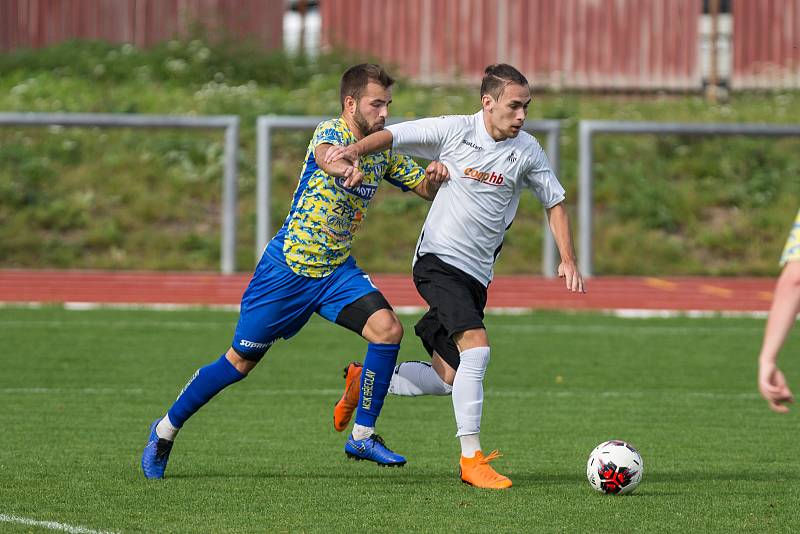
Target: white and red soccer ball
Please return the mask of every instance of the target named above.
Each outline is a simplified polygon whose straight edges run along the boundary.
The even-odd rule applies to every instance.
[[[599,444],[591,453],[587,461],[587,477],[592,487],[599,492],[619,495],[631,493],[640,483],[643,471],[643,462],[641,456],[637,450],[627,442],[616,440],[611,440]]]

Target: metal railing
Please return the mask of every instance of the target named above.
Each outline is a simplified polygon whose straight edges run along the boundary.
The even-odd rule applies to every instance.
[[[273,129],[314,129],[320,122],[332,118],[321,116],[270,116],[258,116],[256,125],[257,137],[256,242],[255,255],[258,262],[271,234],[270,222],[271,216],[269,199],[270,195],[272,156],[271,147]],[[553,171],[557,176],[559,172],[561,123],[557,120],[526,121],[524,131],[546,133],[546,149]],[[542,270],[546,277],[555,277],[557,267],[557,251],[545,214],[543,225],[543,249]],[[403,121],[390,119],[389,124]]]
[[[222,194],[221,225],[221,243],[220,264],[222,273],[231,275],[235,270],[235,245],[237,190],[237,169],[240,120],[238,116],[200,116],[192,117],[163,115],[129,114],[57,113],[0,113],[0,126],[64,126],[87,127],[157,128],[202,129],[214,129],[221,128],[225,130],[224,174]]]
[[[593,276],[593,216],[592,212],[593,196],[593,135],[600,133],[633,134],[680,135],[728,135],[784,137],[793,136],[800,136],[800,125],[778,125],[743,123],[738,124],[712,123],[705,124],[697,123],[671,123],[585,120],[579,122],[579,181],[578,185],[579,267],[582,274],[587,277]]]

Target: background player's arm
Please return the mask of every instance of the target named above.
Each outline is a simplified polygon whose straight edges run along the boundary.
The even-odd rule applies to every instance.
[[[771,409],[777,412],[784,413],[789,411],[787,404],[794,402],[794,397],[781,370],[777,366],[778,354],[795,322],[800,306],[800,261],[788,261],[784,267],[775,287],[774,295],[768,318],[759,359],[758,385],[760,393],[768,402]]]
[[[351,187],[358,184],[363,180],[363,176],[358,167],[357,157],[354,161],[343,159],[331,162],[326,161],[326,156],[332,148],[340,148],[328,143],[322,143],[315,148],[314,152],[314,156],[318,166],[326,173],[331,176],[341,177],[345,178],[344,187]]]
[[[549,224],[561,257],[561,262],[558,268],[558,276],[565,278],[566,286],[570,291],[584,293],[586,292],[584,281],[577,267],[577,262],[572,239],[568,215],[566,210],[563,201],[547,209]]]
[[[419,196],[427,200],[433,200],[441,184],[449,178],[449,171],[445,164],[439,161],[431,161],[424,170],[412,157],[389,153],[389,165],[383,179],[404,191],[412,191]]]

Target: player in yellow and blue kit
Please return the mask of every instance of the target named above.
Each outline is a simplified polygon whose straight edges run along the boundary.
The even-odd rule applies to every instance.
[[[403,333],[401,324],[384,297],[350,255],[353,238],[364,221],[369,204],[382,180],[432,201],[441,182],[448,178],[446,167],[435,161],[424,170],[408,157],[398,155],[389,150],[364,157],[358,162],[323,163],[325,154],[331,146],[350,144],[384,127],[391,98],[392,78],[379,65],[363,64],[349,68],[343,75],[341,85],[342,116],[319,124],[310,142],[301,175],[285,223],[268,245],[242,298],[240,315],[231,346],[219,359],[196,372],[165,415],[153,422],[141,462],[146,478],[162,478],[176,435],[187,419],[222,389],[242,379],[253,369],[273,343],[280,338],[288,339],[297,333],[314,313],[356,332],[369,342],[363,369],[355,424],[344,448],[348,456],[390,466],[405,464],[406,459],[388,448],[374,430],[391,378]]]

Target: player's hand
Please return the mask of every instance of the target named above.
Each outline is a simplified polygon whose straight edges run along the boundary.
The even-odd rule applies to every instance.
[[[584,281],[574,261],[562,261],[558,268],[558,276],[565,279],[566,287],[569,290],[573,292],[586,293],[586,289]]]
[[[358,167],[358,159],[356,159],[352,166],[345,170],[343,174],[344,180],[344,186],[347,188],[351,188],[358,187],[362,182],[364,177],[363,174]]]
[[[342,146],[334,145],[327,150],[325,156],[325,163],[329,164],[339,160],[344,159],[352,163],[356,163],[359,157],[358,151],[354,147],[353,145]]]
[[[777,368],[775,364],[765,363],[759,364],[759,373],[758,382],[759,390],[763,398],[767,400],[769,407],[774,411],[780,413],[785,413],[789,411],[789,407],[786,405],[794,402],[794,397],[789,387],[781,370]]]
[[[449,179],[449,172],[446,166],[439,161],[432,161],[427,167],[425,171],[425,175],[428,180],[433,183],[439,185],[443,183]]]

